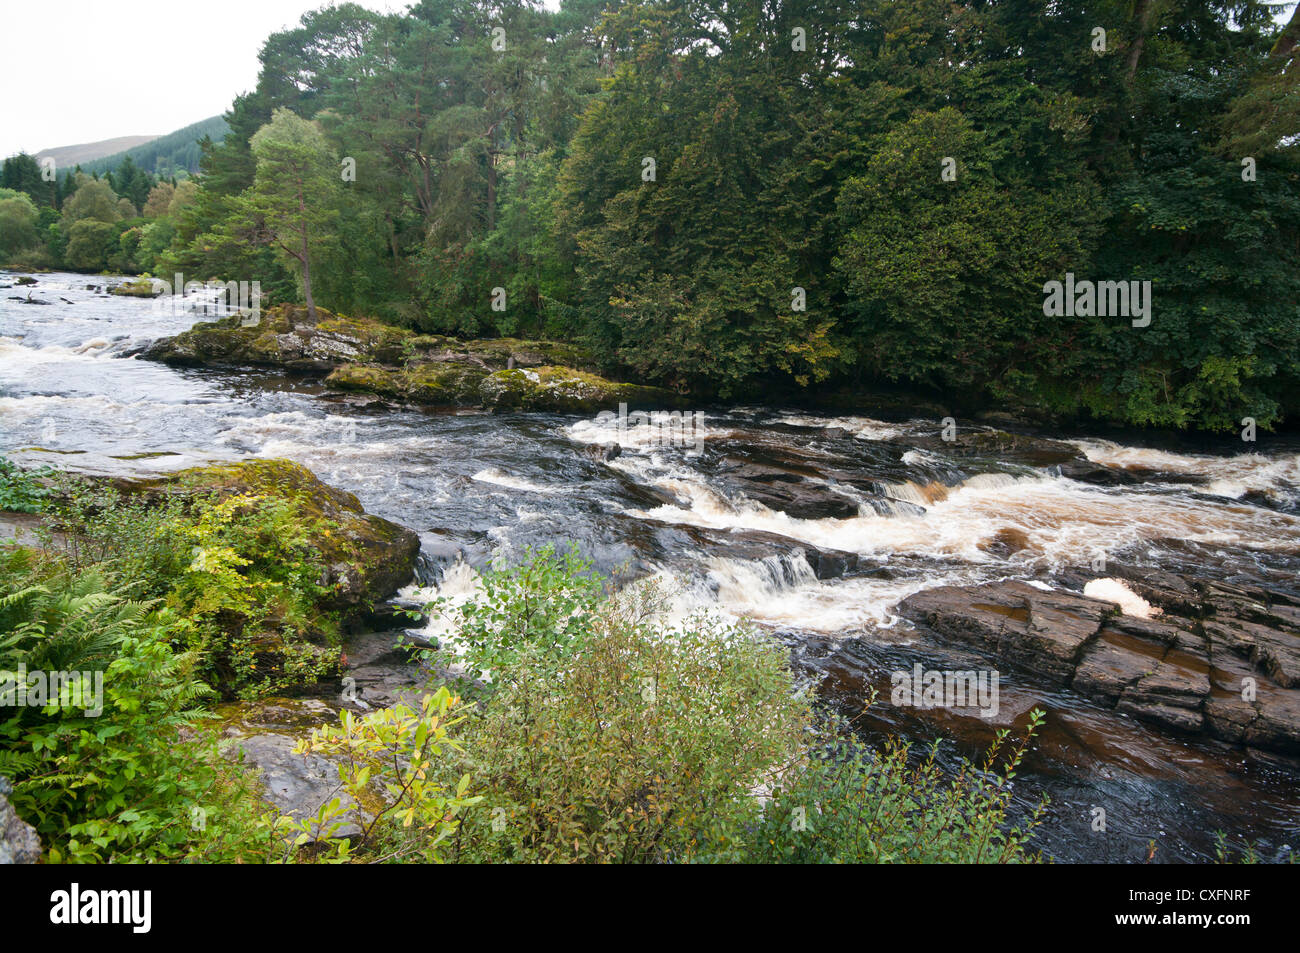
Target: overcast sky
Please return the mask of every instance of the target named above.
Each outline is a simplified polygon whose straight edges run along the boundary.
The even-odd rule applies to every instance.
[[[163,135],[227,110],[236,95],[255,87],[259,64],[256,56],[268,34],[295,25],[304,12],[330,4],[324,0],[77,0],[5,0],[0,16],[4,37],[0,65],[0,88],[5,94],[5,107],[0,116],[0,156],[132,135]],[[405,10],[407,0],[359,0],[364,7],[380,11]],[[546,7],[557,8],[559,0],[547,0]],[[1291,8],[1278,10],[1279,20]]]
[[[236,95],[254,88],[259,67],[257,54],[269,34],[296,24],[304,12],[329,5],[328,0],[118,0],[4,0],[0,12],[3,43],[0,54],[0,88],[6,103],[0,114],[0,156],[132,135],[163,135],[227,110]],[[359,0],[362,6],[379,11],[406,9],[407,0]]]

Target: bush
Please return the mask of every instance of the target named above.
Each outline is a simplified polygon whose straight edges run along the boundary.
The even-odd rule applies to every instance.
[[[339,630],[338,614],[320,608],[330,590],[322,581],[325,570],[311,539],[332,525],[311,515],[293,500],[247,493],[222,498],[210,495],[148,501],[125,498],[114,490],[67,478],[60,484],[58,508],[50,528],[62,532],[64,553],[74,567],[97,565],[137,597],[160,598],[178,614],[172,632],[178,643],[201,653],[205,678],[225,694],[255,697],[314,682],[337,665],[338,649],[316,643],[336,641]]]
[[[68,243],[65,254],[66,263],[72,269],[85,272],[96,272],[104,270],[107,266],[109,255],[116,251],[117,239],[117,230],[112,224],[92,219],[84,219],[72,222],[68,234]]]
[[[664,595],[652,585],[631,586],[612,598],[599,599],[599,581],[576,556],[559,557],[548,547],[513,568],[494,568],[484,573],[482,598],[457,612],[458,631],[472,668],[488,667],[492,685],[467,687],[481,701],[462,727],[463,752],[446,762],[447,781],[468,774],[483,803],[467,813],[451,842],[454,859],[479,862],[761,862],[1020,861],[1039,816],[1034,814],[1017,830],[1008,823],[1009,784],[1025,748],[1023,742],[994,770],[1005,732],[981,769],[968,766],[948,782],[931,754],[914,768],[906,744],[872,754],[840,732],[827,732],[795,680],[783,648],[746,627],[700,616],[676,626],[663,621]]]
[[[0,511],[28,513],[38,513],[43,511],[49,503],[51,491],[47,481],[53,472],[47,468],[35,470],[24,470],[5,458],[0,457]]]
[[[948,779],[936,761],[937,743],[914,765],[911,745],[891,741],[878,751],[870,751],[855,741],[836,735],[817,759],[774,794],[740,857],[723,857],[754,863],[1006,863],[1038,860],[1026,847],[1045,810],[1045,800],[1017,827],[1008,822],[1012,780],[1028,743],[1043,722],[1043,713],[1034,710],[1026,737],[997,763],[1007,744],[1008,731],[1000,731],[981,765],[964,762],[954,778]]]

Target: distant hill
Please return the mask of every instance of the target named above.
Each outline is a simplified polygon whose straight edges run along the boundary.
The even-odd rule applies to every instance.
[[[134,149],[159,139],[159,136],[125,136],[97,142],[59,147],[44,150],[36,154],[37,159],[49,157],[54,159],[57,167],[72,167],[79,163],[84,166],[88,162]]]
[[[215,116],[190,125],[171,133],[90,161],[81,161],[82,170],[87,174],[102,173],[116,168],[129,155],[137,166],[160,177],[183,176],[198,172],[201,153],[197,142],[206,135],[219,142],[230,129],[223,116]]]

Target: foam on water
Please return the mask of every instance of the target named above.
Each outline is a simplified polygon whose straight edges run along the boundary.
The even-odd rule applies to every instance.
[[[1069,441],[1080,448],[1090,461],[1124,469],[1135,468],[1208,478],[1205,491],[1215,495],[1238,498],[1251,491],[1274,495],[1283,491],[1300,489],[1300,454],[1267,457],[1257,453],[1246,453],[1229,456],[1183,454],[1148,448],[1125,446],[1106,440],[1088,438]]]

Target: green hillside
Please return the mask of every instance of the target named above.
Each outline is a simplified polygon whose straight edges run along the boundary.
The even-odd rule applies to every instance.
[[[200,154],[199,142],[206,134],[219,142],[230,128],[223,117],[215,116],[188,126],[139,146],[82,164],[82,169],[88,174],[101,174],[117,167],[129,155],[137,166],[161,178],[198,172]]]

